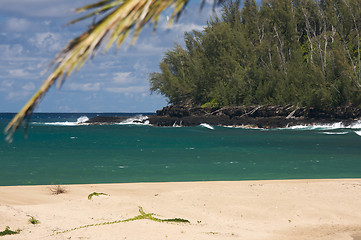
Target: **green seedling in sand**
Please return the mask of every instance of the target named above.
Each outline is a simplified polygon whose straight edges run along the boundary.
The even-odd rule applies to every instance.
[[[31,216],[28,221],[29,221],[29,223],[36,225],[34,224],[38,224],[41,222],[35,218],[32,216]]]
[[[10,235],[19,234],[21,230],[17,229],[19,230],[14,231],[10,230],[10,227],[8,226],[6,226],[5,230],[0,232],[0,236]]]
[[[118,223],[127,222],[144,219],[147,219],[158,222],[177,223],[190,223],[188,220],[179,218],[167,219],[160,219],[153,216],[154,215],[156,214],[152,213],[145,213],[142,207],[139,206],[139,209],[140,215],[135,216],[135,217],[123,220],[115,220],[117,221],[99,223],[86,225],[75,228],[68,230],[63,231],[61,232],[57,232],[57,234],[62,233],[64,233],[80,229],[90,227],[97,226],[114,224]]]
[[[123,221],[130,221],[140,219],[147,219],[152,220],[158,222],[168,222],[185,223],[191,223],[188,220],[179,218],[167,219],[161,219],[154,217],[153,218],[154,213],[148,213],[148,214],[143,211],[142,207],[139,206],[139,212],[142,214],[133,218],[125,220]]]
[[[91,200],[93,196],[97,196],[104,195],[109,196],[109,194],[104,193],[100,193],[94,192],[88,195],[88,200]]]

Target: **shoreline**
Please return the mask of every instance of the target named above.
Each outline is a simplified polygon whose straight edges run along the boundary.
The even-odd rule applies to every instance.
[[[155,115],[150,115],[145,118],[134,119],[132,123],[145,124],[147,123],[153,126],[196,126],[205,123],[216,126],[241,126],[245,128],[259,128],[263,129],[278,128],[285,128],[303,125],[304,126],[339,124],[346,126],[351,126],[359,123],[361,116],[361,108],[352,106],[342,107],[326,110],[318,110],[314,108],[296,107],[291,105],[283,106],[265,106],[261,105],[255,106],[240,106],[216,108],[189,107],[171,105],[157,111]],[[98,125],[124,123],[124,121],[128,121],[126,117],[98,116],[88,120],[84,123]]]
[[[46,187],[50,188],[56,186],[85,186],[118,185],[145,185],[160,184],[158,185],[167,184],[196,184],[201,183],[199,184],[218,183],[232,183],[255,182],[282,182],[295,181],[293,182],[302,181],[314,182],[325,181],[337,181],[346,180],[346,181],[350,180],[361,181],[361,176],[360,178],[356,177],[341,177],[339,178],[296,178],[274,179],[256,179],[234,180],[206,180],[174,181],[153,181],[145,182],[147,181],[141,182],[117,182],[95,183],[71,183],[49,184],[31,184],[25,185],[27,184],[19,185],[0,185],[0,191],[2,187],[3,188],[7,188],[18,187],[20,188],[25,187]],[[1,195],[0,197],[0,205],[1,203]]]
[[[12,230],[21,229],[20,234],[3,237],[3,239],[139,239],[263,239],[271,240],[302,239],[320,239],[361,240],[361,213],[358,208],[361,204],[361,178],[346,179],[306,179],[192,182],[124,183],[62,185],[68,192],[54,196],[50,191],[50,185],[14,186],[0,186],[0,232],[7,226]],[[158,222],[146,219],[80,228],[82,226],[129,219],[139,215],[139,207],[142,207],[145,213],[155,213],[154,217],[161,219],[179,218],[189,220],[191,223],[176,223]],[[105,193],[110,195],[94,196],[90,201],[87,196],[93,192]],[[41,222],[34,225],[27,222],[31,215]],[[71,231],[66,231],[74,228],[79,228]]]

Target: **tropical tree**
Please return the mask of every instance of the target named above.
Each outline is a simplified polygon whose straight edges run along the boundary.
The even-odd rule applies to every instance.
[[[193,105],[219,107],[234,105],[249,105],[262,104],[285,105],[289,104],[326,110],[333,107],[349,105],[361,106],[360,57],[360,46],[361,8],[356,5],[357,0],[265,0],[258,6],[255,0],[245,0],[242,9],[238,1],[227,0],[221,7],[220,16],[216,16],[209,20],[207,26],[200,32],[195,31],[184,35],[185,48],[177,46],[166,53],[160,64],[160,72],[151,74],[150,80],[151,90],[167,97],[170,103],[177,104],[192,103]]]
[[[157,26],[157,23],[162,12],[169,8],[174,8],[169,22],[170,26],[180,15],[190,0],[101,0],[97,2],[77,9],[76,12],[81,13],[85,13],[85,15],[69,23],[72,24],[89,18],[98,17],[98,20],[93,23],[84,33],[70,41],[56,56],[51,65],[51,72],[37,92],[32,97],[16,115],[7,126],[4,131],[7,136],[7,140],[11,140],[13,134],[22,124],[26,118],[30,118],[35,108],[47,91],[56,83],[59,88],[62,85],[65,79],[70,76],[74,70],[79,70],[89,58],[95,56],[100,47],[104,47],[105,51],[109,49],[114,43],[119,48],[129,34],[134,30],[132,44],[134,42],[145,25],[150,23],[154,23],[154,30]],[[205,4],[205,0],[202,0],[201,7]],[[217,0],[214,0],[214,4],[216,4]]]

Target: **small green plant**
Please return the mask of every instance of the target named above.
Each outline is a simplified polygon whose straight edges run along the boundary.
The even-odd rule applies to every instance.
[[[185,223],[190,223],[189,220],[179,218],[167,219],[160,219],[153,216],[154,215],[156,214],[152,213],[148,213],[148,214],[144,212],[142,207],[139,206],[139,213],[140,211],[141,215],[139,215],[134,218],[128,219],[130,221],[140,219],[147,219],[152,220],[158,222],[168,222]],[[126,221],[128,220],[123,220]]]
[[[172,219],[165,219],[160,221],[163,222],[169,222],[184,223],[189,223],[189,220],[178,218],[174,218]]]
[[[88,195],[88,200],[91,200],[93,196],[97,196],[104,195],[109,196],[109,194],[104,193],[100,193],[94,192]]]
[[[0,236],[10,235],[19,234],[21,230],[17,229],[19,230],[14,231],[10,230],[10,227],[8,226],[6,226],[5,230],[0,232]]]
[[[52,194],[57,195],[64,193],[68,192],[67,191],[65,188],[59,185],[53,185],[50,189],[52,193]]]
[[[172,223],[170,222],[177,223],[190,223],[188,220],[179,218],[167,219],[160,219],[153,216],[154,215],[156,214],[152,213],[145,213],[142,207],[139,206],[139,209],[140,215],[135,216],[135,217],[123,220],[118,220],[110,222],[106,222],[93,224],[85,225],[75,228],[68,230],[67,230],[60,232],[55,233],[57,234],[64,233],[80,229],[90,227],[97,226],[115,224],[117,223],[128,222],[142,219],[146,219],[158,222],[165,222]]]
[[[38,224],[41,222],[35,218],[32,216],[31,216],[28,221],[29,221],[29,223],[36,225],[34,224]]]

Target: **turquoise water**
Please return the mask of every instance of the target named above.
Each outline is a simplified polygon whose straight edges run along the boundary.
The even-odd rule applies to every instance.
[[[28,138],[24,139],[22,130],[17,132],[12,144],[0,140],[0,185],[64,184],[85,183],[146,182],[179,181],[239,180],[262,179],[341,178],[361,178],[361,127],[343,128],[338,126],[328,127],[266,130],[219,127],[208,128],[203,126],[191,127],[156,127],[144,125],[118,125],[96,126],[76,125],[77,119],[84,115],[91,117],[97,114],[37,114],[32,118],[28,131]],[[2,130],[11,118],[11,114],[0,114],[0,126]]]

